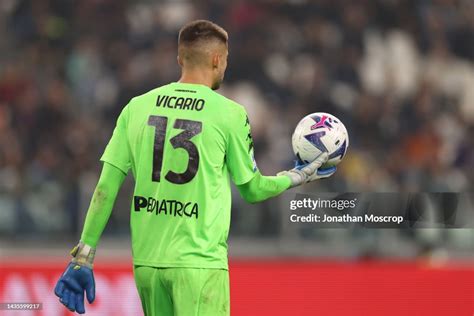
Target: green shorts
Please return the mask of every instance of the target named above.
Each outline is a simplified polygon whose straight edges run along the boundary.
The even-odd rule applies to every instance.
[[[134,266],[134,276],[140,298],[145,316],[204,316],[208,315],[213,316],[230,315],[230,304],[229,275],[227,270],[217,269],[181,268],[162,268],[143,266]]]

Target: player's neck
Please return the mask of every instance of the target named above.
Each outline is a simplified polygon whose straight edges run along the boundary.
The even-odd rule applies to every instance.
[[[183,71],[181,76],[178,82],[182,83],[199,84],[204,85],[210,88],[211,88],[213,83],[212,76],[210,75],[205,71],[204,71],[198,70],[200,71]]]

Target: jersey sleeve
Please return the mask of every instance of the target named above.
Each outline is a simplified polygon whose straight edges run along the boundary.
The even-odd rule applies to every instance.
[[[127,133],[128,117],[128,110],[129,106],[127,105],[122,111],[117,120],[116,126],[103,154],[100,159],[102,162],[106,162],[114,166],[122,171],[127,174],[131,166],[130,147],[128,143]]]
[[[254,157],[254,145],[251,133],[250,123],[246,112],[244,108],[239,106],[239,109],[229,125],[229,131],[226,158],[227,167],[233,181],[237,186],[249,182],[256,174],[258,169]]]

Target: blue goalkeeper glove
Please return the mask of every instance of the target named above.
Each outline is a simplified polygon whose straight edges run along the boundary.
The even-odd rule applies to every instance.
[[[64,305],[71,311],[81,314],[85,314],[84,299],[84,292],[85,290],[88,302],[91,303],[95,300],[95,284],[93,272],[93,262],[95,254],[95,249],[81,242],[71,251],[71,255],[74,257],[67,267],[65,271],[58,281],[55,288],[55,293],[59,298],[60,302]]]
[[[290,170],[281,172],[276,175],[284,175],[288,176],[291,180],[291,188],[298,186],[302,184],[314,181],[319,179],[326,178],[331,176],[335,173],[337,169],[335,166],[322,168],[321,167],[328,159],[328,154],[325,152],[319,155],[315,160],[309,163],[305,164],[299,161],[297,161],[294,168]]]

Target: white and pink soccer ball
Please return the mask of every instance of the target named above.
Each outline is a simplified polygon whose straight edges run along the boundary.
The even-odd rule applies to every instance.
[[[349,139],[347,131],[343,123],[337,118],[330,114],[322,112],[317,112],[305,116],[297,125],[292,137],[292,145],[294,153],[301,162],[308,163],[315,159],[323,152],[328,152],[329,158],[324,167],[334,166],[341,162],[345,155],[349,144]]]

